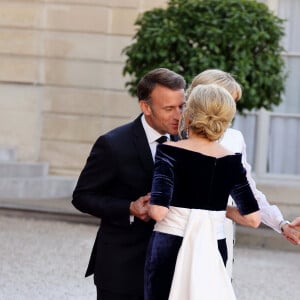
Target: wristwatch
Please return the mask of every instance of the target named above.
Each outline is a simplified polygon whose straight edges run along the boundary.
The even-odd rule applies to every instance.
[[[289,224],[291,223],[287,220],[282,220],[279,225],[281,231],[283,234],[283,227],[285,224]]]

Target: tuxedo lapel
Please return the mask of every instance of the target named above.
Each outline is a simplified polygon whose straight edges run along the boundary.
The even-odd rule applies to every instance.
[[[143,166],[146,170],[152,174],[153,170],[154,164],[149,144],[146,135],[145,131],[142,125],[141,118],[141,114],[133,123],[133,127],[134,141],[140,160]]]

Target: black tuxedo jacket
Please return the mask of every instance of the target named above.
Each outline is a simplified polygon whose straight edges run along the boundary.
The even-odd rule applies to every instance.
[[[93,274],[95,283],[99,287],[121,293],[143,295],[143,278],[145,257],[148,243],[153,227],[153,221],[146,222],[136,219],[131,225],[129,221],[129,207],[131,202],[150,192],[154,165],[149,145],[139,116],[135,121],[115,129],[99,137],[91,151],[73,194],[72,204],[82,212],[101,218],[101,222],[93,248],[86,276]]]

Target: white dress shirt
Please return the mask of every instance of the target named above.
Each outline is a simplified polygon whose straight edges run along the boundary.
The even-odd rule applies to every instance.
[[[144,115],[142,115],[141,120],[143,127],[145,131],[146,135],[150,148],[152,155],[154,161],[155,158],[156,148],[158,144],[158,143],[155,141],[163,135],[161,134],[151,127],[147,122]],[[169,134],[165,134],[165,135],[170,141],[170,136]]]
[[[246,153],[246,146],[243,135],[240,131],[230,128],[225,131],[225,133],[219,143],[229,150],[235,153],[242,153],[242,163],[246,171],[246,175],[250,186],[253,193],[258,203],[260,210],[262,222],[276,231],[280,233],[280,228],[279,224],[284,219],[279,209],[276,205],[271,205],[267,200],[264,194],[256,188],[255,182],[251,174],[251,165],[247,162]],[[235,231],[235,226],[233,226],[233,222],[229,219],[226,218],[225,227],[227,246],[228,254],[228,258],[226,266],[227,271],[230,277],[232,275],[233,254],[233,250]],[[232,205],[233,201],[231,197],[229,197],[228,205]]]
[[[230,128],[226,130],[226,131],[223,137],[219,143],[229,150],[235,153],[242,153],[242,163],[246,171],[247,178],[252,191],[258,203],[261,212],[262,222],[276,231],[281,233],[279,224],[283,219],[282,213],[276,205],[271,205],[267,200],[264,194],[256,188],[256,184],[251,174],[251,164],[247,163],[246,150],[246,146],[243,135],[240,131]]]

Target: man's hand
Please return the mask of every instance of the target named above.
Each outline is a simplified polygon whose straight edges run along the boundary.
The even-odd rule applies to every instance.
[[[294,221],[292,221],[290,225],[294,228],[297,228],[295,229],[300,230],[300,217],[296,217]]]
[[[283,233],[287,240],[289,240],[292,244],[297,245],[299,245],[300,243],[300,217],[298,217],[290,224],[286,224],[282,227]]]
[[[300,217],[298,221],[296,218],[291,224],[286,224],[282,226],[283,236],[284,234],[285,238],[293,244],[295,245],[299,245],[300,243]]]
[[[146,195],[139,198],[136,201],[132,201],[130,204],[130,214],[146,222],[150,220],[150,217],[148,213],[150,197],[150,193]]]

